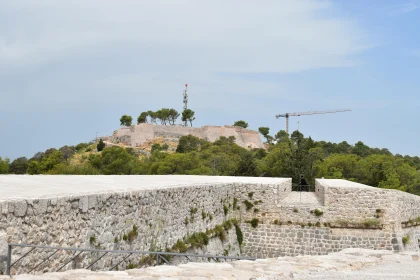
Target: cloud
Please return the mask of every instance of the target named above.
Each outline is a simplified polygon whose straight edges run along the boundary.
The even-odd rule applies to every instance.
[[[167,62],[178,63],[184,61],[194,67],[204,67],[218,71],[267,71],[290,72],[299,71],[321,67],[341,67],[352,63],[351,56],[364,49],[361,31],[353,22],[326,15],[334,9],[328,2],[302,1],[266,1],[262,3],[253,1],[211,1],[201,2],[184,0],[176,1],[167,1],[159,0],[150,2],[130,1],[85,1],[77,0],[67,4],[44,0],[22,6],[22,1],[3,2],[1,9],[8,23],[2,29],[0,43],[0,64],[5,65],[17,65],[47,62],[58,57],[63,57],[76,53],[80,53],[91,48],[112,47],[120,43],[129,44],[140,44],[139,55],[142,49],[154,48],[156,57],[171,51],[176,57]]]
[[[339,17],[332,2],[303,0],[268,1],[195,1],[191,0],[119,1],[103,0],[60,2],[53,0],[26,1],[16,0],[0,2],[0,16],[5,24],[0,26],[0,82],[6,87],[3,106],[10,109],[19,99],[30,105],[76,104],[81,98],[87,103],[96,101],[98,92],[106,97],[104,102],[115,102],[119,97],[134,98],[153,95],[156,100],[163,97],[172,98],[176,86],[189,81],[210,95],[216,92],[254,96],[264,95],[277,96],[289,86],[265,81],[252,82],[230,77],[227,73],[295,73],[321,68],[350,67],[357,63],[357,55],[371,46],[362,28],[353,20]],[[17,84],[16,80],[25,80],[24,85]],[[292,98],[302,98],[297,95]]]
[[[388,11],[389,10],[391,15],[395,16],[404,14],[412,12],[418,10],[420,7],[420,1],[416,0],[411,0],[413,1],[408,1],[394,5],[388,7]]]

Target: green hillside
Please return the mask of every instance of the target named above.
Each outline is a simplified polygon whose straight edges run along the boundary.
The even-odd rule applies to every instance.
[[[299,182],[300,173],[304,176],[309,183],[313,184],[315,178],[342,178],[377,187],[396,189],[420,195],[420,157],[394,155],[386,149],[371,148],[358,141],[354,146],[344,142],[338,144],[322,141],[315,141],[295,130],[290,136],[285,131],[281,131],[273,137],[267,137],[266,149],[247,150],[235,144],[235,139],[223,137],[213,143],[191,136],[181,137],[175,152],[168,150],[168,145],[152,144],[150,155],[146,156],[139,150],[114,146],[105,148],[99,152],[97,148],[97,143],[81,143],[75,146],[65,146],[59,149],[52,148],[37,154],[30,159],[19,158],[10,163],[7,159],[0,159],[0,173],[29,174],[177,174],[204,175],[237,176],[292,177],[295,184]]]

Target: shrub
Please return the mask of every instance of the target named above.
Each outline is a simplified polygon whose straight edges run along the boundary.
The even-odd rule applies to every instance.
[[[281,225],[281,222],[277,219],[276,219],[272,222],[277,225]]]
[[[86,148],[85,152],[91,152],[92,151],[91,147],[87,147],[89,148]]]
[[[251,200],[254,194],[254,192],[250,192],[249,191],[248,196]]]
[[[203,210],[202,211],[201,216],[202,214],[202,219],[204,220],[207,216],[206,212]]]
[[[126,267],[127,270],[132,269],[138,268],[137,267],[137,265],[130,263],[126,266]]]
[[[347,220],[343,219],[340,219],[336,221],[337,225],[338,223],[339,225],[345,227],[343,226],[347,226],[351,223]]]
[[[90,235],[89,241],[92,246],[96,241],[96,238],[93,234],[91,237]]]
[[[370,227],[375,227],[380,225],[380,221],[376,219],[368,219],[364,221],[363,224],[364,226],[369,228]]]
[[[246,211],[247,210],[253,209],[252,208],[254,205],[250,202],[247,200],[246,200],[242,203],[244,203],[246,207]]]
[[[258,213],[259,211],[259,209],[258,208],[254,208],[254,213]]]
[[[209,236],[206,233],[202,232],[198,232],[191,235],[187,238],[186,243],[192,244],[191,245],[192,247],[196,247],[201,248],[206,245],[208,245],[209,240]]]
[[[118,243],[119,241],[118,237],[115,237],[114,239],[114,243]]]
[[[176,243],[172,246],[172,250],[182,253],[185,253],[188,249],[187,245],[181,240],[178,239]]]
[[[226,240],[227,236],[225,231],[223,227],[219,225],[215,227],[214,230],[216,236],[220,238],[219,239],[223,242]]]
[[[310,227],[312,226],[312,223],[310,222],[309,221],[307,225]]]
[[[235,197],[233,200],[233,210],[236,210],[237,206],[238,199]]]
[[[229,208],[225,203],[223,206],[224,215],[227,216],[229,209]]]
[[[133,229],[129,231],[127,237],[128,241],[132,242],[134,239],[138,237],[138,227],[135,225],[133,225]]]
[[[300,211],[296,208],[294,208],[293,211],[295,213],[299,212]]]
[[[124,234],[123,236],[123,240],[126,241],[128,240],[128,238],[127,234]]]
[[[402,242],[405,247],[406,245],[410,240],[410,236],[408,235],[403,237],[402,238]]]
[[[238,224],[235,224],[235,228],[237,239],[239,246],[241,246],[243,242],[243,234]]]
[[[315,225],[315,226],[320,227],[321,227],[321,223],[318,221]]]
[[[259,220],[257,218],[253,218],[250,222],[251,226],[254,228],[256,228],[258,226]]]
[[[313,213],[317,216],[322,216],[323,215],[323,211],[319,210],[320,209],[315,209]]]
[[[228,230],[232,228],[232,222],[229,220],[225,221],[224,221],[222,225],[222,227],[226,230]]]
[[[99,152],[103,150],[105,148],[105,144],[102,139],[102,137],[99,141],[99,143],[97,145],[97,149]]]

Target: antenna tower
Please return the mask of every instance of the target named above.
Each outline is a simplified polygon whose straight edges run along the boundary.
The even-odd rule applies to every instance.
[[[188,99],[188,95],[187,90],[188,84],[185,84],[185,88],[183,96],[184,110],[185,111],[188,107],[187,108]],[[187,120],[185,120],[184,125],[185,126],[187,126]]]

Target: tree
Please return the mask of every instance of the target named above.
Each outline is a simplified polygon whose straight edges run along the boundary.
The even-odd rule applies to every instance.
[[[240,120],[235,122],[234,122],[233,126],[236,126],[241,127],[245,129],[248,127],[248,123],[242,120]]]
[[[148,112],[142,112],[139,116],[137,120],[137,124],[143,123],[147,123]]]
[[[9,172],[15,174],[26,174],[26,173],[28,166],[28,159],[25,157],[21,157],[16,159],[10,164]]]
[[[277,141],[278,142],[285,142],[289,141],[289,135],[285,130],[281,130],[275,134],[274,137]]]
[[[192,135],[188,135],[186,136],[182,136],[179,140],[178,145],[176,151],[178,153],[186,153],[194,151],[199,151],[199,149],[201,145],[205,140],[203,140],[199,138]]]
[[[100,154],[91,154],[88,159],[92,166],[100,170],[102,174],[109,175],[115,174],[116,175],[126,175],[133,174],[135,169],[136,160],[135,156],[129,154],[124,148],[114,146],[103,150]]]
[[[189,109],[185,109],[182,113],[182,121],[184,122],[189,121],[191,126],[192,126],[192,121],[196,120],[195,119],[194,114],[195,116],[195,112]]]
[[[66,161],[73,156],[75,148],[72,146],[68,147],[70,146],[67,146],[67,145],[62,147],[58,150],[61,151],[63,153],[63,157],[65,161]]]
[[[0,174],[8,174],[9,172],[9,164],[10,160],[7,158],[6,158],[3,160],[0,156]]]
[[[123,115],[120,119],[120,125],[123,126],[127,126],[127,127],[132,125],[132,117],[127,115]]]
[[[156,125],[157,113],[149,110],[147,113],[151,120],[150,121],[151,123],[155,123]]]
[[[99,141],[99,143],[97,145],[97,149],[100,153],[105,147],[105,144],[102,139],[102,137]]]
[[[269,128],[267,127],[259,127],[259,131],[263,136],[264,137],[266,138],[267,143],[271,143],[271,142],[273,138],[269,134]]]
[[[175,123],[175,122],[180,115],[177,110],[173,109],[169,109],[169,113],[168,120],[170,124],[174,125]]]
[[[354,146],[352,150],[352,154],[353,153],[362,157],[365,157],[369,155],[370,153],[370,148],[361,141],[358,141]]]

